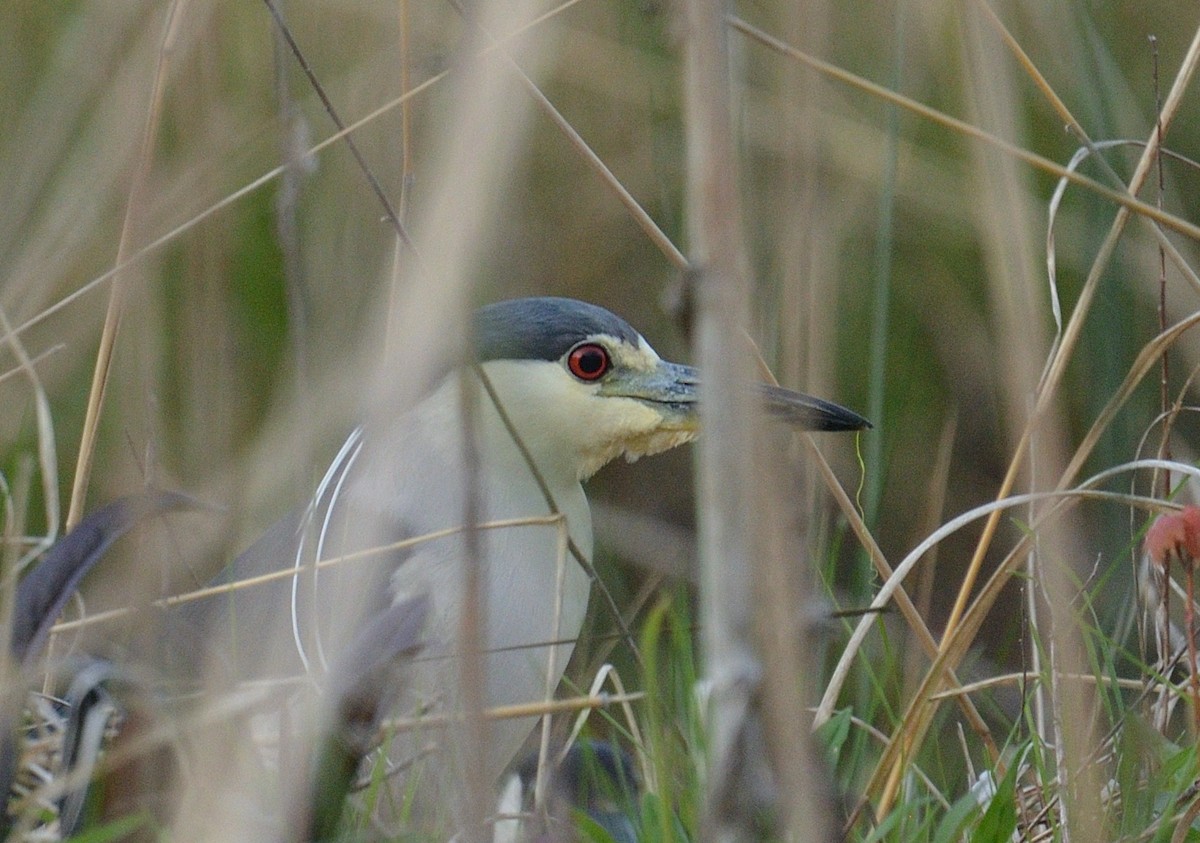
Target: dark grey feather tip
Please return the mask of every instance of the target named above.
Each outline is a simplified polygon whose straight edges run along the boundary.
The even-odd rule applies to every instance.
[[[148,517],[180,509],[199,508],[199,501],[180,493],[157,491],[118,499],[85,516],[72,531],[60,539],[18,584],[15,598],[10,645],[14,660],[26,666],[39,654],[53,624],[87,573],[97,564],[114,542],[140,521]]]

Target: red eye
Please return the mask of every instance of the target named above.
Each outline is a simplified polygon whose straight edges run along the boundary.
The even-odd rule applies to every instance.
[[[608,351],[602,346],[594,343],[586,343],[578,346],[570,351],[567,358],[567,367],[574,376],[584,381],[596,381],[605,375],[609,370],[611,363]]]

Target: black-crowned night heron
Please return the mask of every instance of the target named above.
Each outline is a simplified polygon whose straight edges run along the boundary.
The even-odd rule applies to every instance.
[[[566,298],[525,298],[489,305],[476,312],[473,325],[475,363],[451,373],[411,411],[379,428],[357,430],[341,449],[304,514],[280,524],[236,561],[231,576],[242,577],[290,565],[297,574],[267,602],[247,592],[218,623],[238,629],[243,661],[269,663],[281,656],[259,648],[263,617],[286,612],[291,633],[287,645],[310,670],[331,663],[346,637],[347,617],[369,615],[405,595],[429,594],[429,613],[422,663],[403,677],[405,710],[411,712],[452,711],[459,705],[459,672],[454,661],[463,610],[467,566],[476,558],[482,582],[483,702],[489,707],[538,701],[555,688],[581,630],[592,582],[574,552],[589,560],[593,549],[591,514],[582,483],[609,461],[658,453],[692,440],[697,434],[698,373],[693,368],[664,361],[632,326],[603,308]],[[769,409],[800,428],[830,431],[858,430],[869,425],[862,417],[837,405],[775,387],[763,386],[761,394]],[[528,736],[534,717],[492,723],[484,757],[450,758],[450,764],[483,764],[488,780],[495,781]],[[473,449],[464,446],[463,377],[476,388]],[[475,484],[478,522],[476,551],[463,530],[470,482]],[[439,733],[401,742],[405,753],[447,744]],[[376,560],[316,568],[313,561],[348,556]],[[370,567],[375,580],[357,575]]]

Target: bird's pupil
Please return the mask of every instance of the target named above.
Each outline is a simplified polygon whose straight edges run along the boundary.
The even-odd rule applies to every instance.
[[[581,370],[588,374],[595,374],[603,368],[604,359],[603,355],[594,350],[589,350],[580,355],[580,366]]]

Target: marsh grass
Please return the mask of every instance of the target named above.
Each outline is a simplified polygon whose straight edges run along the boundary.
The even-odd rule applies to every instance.
[[[733,9],[728,25],[738,197],[748,267],[748,331],[784,384],[869,409],[876,427],[857,442],[836,438],[789,446],[804,495],[763,483],[755,494],[796,503],[786,526],[803,525],[805,558],[775,559],[817,574],[794,603],[809,662],[796,684],[797,711],[816,719],[817,748],[778,740],[779,720],[764,720],[775,770],[820,769],[822,808],[859,841],[1183,840],[1200,838],[1197,755],[1185,669],[1156,651],[1153,601],[1140,586],[1141,534],[1165,499],[1196,501],[1197,229],[1196,10],[1187,4],[929,2],[761,3]],[[6,582],[87,510],[144,486],[183,488],[222,511],[150,525],[94,574],[67,620],[134,606],[133,614],[63,629],[49,661],[88,649],[127,652],[154,632],[152,601],[194,589],[275,518],[300,503],[355,420],[397,412],[457,345],[469,303],[538,292],[592,299],[626,316],[669,358],[685,357],[694,277],[687,156],[697,126],[683,106],[682,9],[654,3],[484,4],[469,26],[454,5],[372,0],[278,5],[313,79],[302,73],[265,6],[205,0],[0,4],[0,197],[0,313],[6,322],[0,398]],[[582,732],[628,749],[643,782],[636,822],[644,841],[718,836],[704,686],[707,624],[695,573],[658,579],[682,542],[695,520],[686,456],[612,468],[593,483],[592,497],[667,526],[641,535],[597,521],[600,549],[636,565],[601,565],[636,637],[610,646],[611,612],[595,608],[598,661],[574,665],[562,694],[586,696],[604,663],[639,700],[591,711]],[[265,781],[235,701],[220,697],[187,718],[166,706],[159,726],[189,748],[174,817],[99,820],[75,840],[119,839],[140,824],[174,840],[254,839],[275,820],[259,804],[294,791],[287,780]],[[389,798],[380,761],[344,822],[346,840],[376,836],[371,805]],[[751,834],[796,840],[823,839],[806,824],[784,814],[760,817]],[[569,734],[578,714],[555,713],[553,734]],[[316,79],[348,133],[339,132],[311,82]],[[490,797],[476,782],[467,801],[486,814]],[[576,817],[583,838],[605,840],[605,831]],[[1158,125],[1175,157],[1156,158]],[[315,725],[297,725],[298,753]]]

